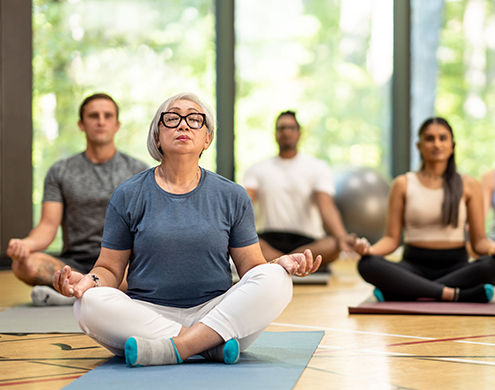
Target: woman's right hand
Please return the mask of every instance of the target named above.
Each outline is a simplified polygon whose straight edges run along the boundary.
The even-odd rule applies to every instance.
[[[367,255],[371,254],[370,253],[371,244],[369,242],[366,238],[362,237],[357,239],[356,240],[354,244],[354,251],[358,253],[358,254],[362,256]]]
[[[60,270],[55,272],[53,280],[53,285],[56,290],[65,296],[72,297],[81,298],[85,291],[90,288],[95,286],[95,282],[90,276],[81,274],[80,272],[72,271],[70,266],[66,265]]]

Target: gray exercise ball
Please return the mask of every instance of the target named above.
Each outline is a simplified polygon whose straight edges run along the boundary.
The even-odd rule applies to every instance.
[[[389,185],[379,172],[371,168],[363,167],[345,169],[335,172],[335,202],[341,214],[344,225],[349,233],[354,233],[359,237],[365,237],[372,243],[378,241],[383,235],[385,230]]]

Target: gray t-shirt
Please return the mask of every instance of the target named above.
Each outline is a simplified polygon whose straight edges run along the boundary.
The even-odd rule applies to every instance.
[[[242,247],[256,243],[258,239],[254,223],[254,215],[250,199],[246,191],[239,185],[230,181],[215,173],[202,169],[201,180],[196,188],[185,194],[170,194],[156,184],[153,167],[132,177],[116,189],[108,205],[102,247],[117,250],[132,250],[127,280],[128,284],[127,294],[133,298],[161,305],[185,308],[199,305],[227,291],[232,285],[228,249]]]
[[[83,152],[69,158],[58,161],[50,168],[45,178],[43,202],[51,201],[63,203],[63,218],[62,222],[63,242],[63,248],[61,256],[74,257],[81,259],[96,259],[99,254],[107,204],[115,188],[124,181],[135,174],[147,168],[146,164],[123,153],[117,151],[115,155],[105,163],[99,164],[92,163]]]

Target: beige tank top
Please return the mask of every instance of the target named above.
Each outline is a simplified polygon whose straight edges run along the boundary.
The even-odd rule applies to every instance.
[[[410,172],[406,174],[407,182],[407,186],[404,216],[404,243],[426,241],[434,241],[465,242],[465,227],[467,214],[465,201],[462,197],[459,206],[458,228],[455,228],[450,225],[446,226],[441,224],[441,212],[444,192],[443,188],[435,189],[428,188],[421,184],[416,173]]]

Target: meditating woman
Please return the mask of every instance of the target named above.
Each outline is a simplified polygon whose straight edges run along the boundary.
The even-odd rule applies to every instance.
[[[409,172],[396,178],[390,190],[386,231],[385,236],[372,246],[363,237],[357,240],[354,248],[362,257],[358,264],[358,270],[366,281],[376,286],[375,293],[378,300],[411,301],[422,299],[467,302],[489,302],[493,296],[493,285],[495,281],[495,260],[491,255],[495,249],[495,243],[486,237],[484,229],[483,202],[480,184],[473,178],[465,175],[461,177],[457,172],[454,152],[455,146],[452,128],[445,119],[437,117],[428,119],[420,126],[418,148],[422,162],[419,172]],[[465,241],[465,223],[469,224],[470,242],[475,253],[487,254],[470,263]],[[394,252],[401,244],[402,233],[404,233],[404,248],[402,260],[398,263],[386,260],[383,256]]]
[[[131,178],[116,189],[108,205],[100,256],[90,274],[84,275],[66,267],[55,275],[54,287],[63,294],[79,298],[74,305],[74,313],[83,331],[112,352],[125,358],[129,365],[156,365],[180,363],[192,355],[202,353],[206,358],[227,363],[236,363],[240,352],[249,346],[256,338],[284,309],[291,300],[292,284],[289,274],[304,276],[316,270],[321,262],[321,255],[314,260],[311,251],[283,256],[267,264],[259,246],[250,198],[242,187],[199,166],[200,154],[210,146],[214,133],[214,119],[209,109],[193,94],[179,94],[168,99],[159,108],[152,121],[148,136],[148,151],[160,164]],[[241,280],[232,287],[229,254],[236,267]],[[128,266],[126,293],[118,290]]]

